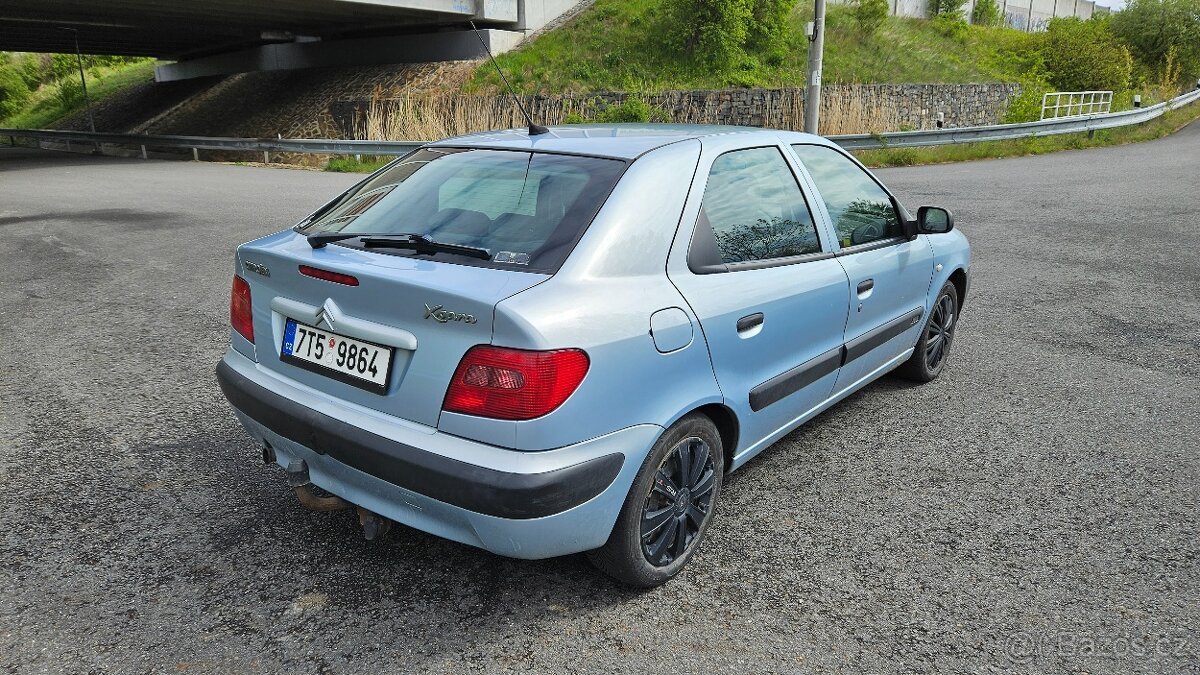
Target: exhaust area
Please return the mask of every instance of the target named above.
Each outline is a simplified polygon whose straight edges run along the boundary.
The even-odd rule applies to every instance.
[[[311,482],[307,465],[303,460],[295,459],[290,462],[286,468],[289,483],[293,488],[302,506],[316,512],[332,512],[355,508],[365,539],[369,541],[375,541],[388,533],[394,524],[391,520],[362,507],[357,507],[335,495],[318,496]],[[273,462],[274,452],[270,445],[265,445],[263,450],[264,462],[269,454]]]

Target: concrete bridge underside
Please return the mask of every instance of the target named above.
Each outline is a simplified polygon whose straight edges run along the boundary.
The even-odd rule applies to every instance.
[[[158,68],[158,80],[169,80],[246,71],[344,65],[415,62],[475,58],[483,52],[476,37],[467,30],[467,21],[476,21],[493,50],[503,51],[516,45],[528,30],[535,30],[578,4],[580,0],[103,0],[4,0],[0,5],[0,50],[63,53],[74,52],[76,36],[84,53],[149,56],[176,62]]]

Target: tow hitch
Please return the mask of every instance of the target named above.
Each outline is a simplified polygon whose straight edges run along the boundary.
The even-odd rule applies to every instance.
[[[314,487],[311,482],[307,465],[303,460],[293,459],[286,468],[289,484],[293,487],[299,501],[304,507],[317,512],[330,512],[356,508],[358,517],[365,539],[373,541],[387,535],[394,522],[363,507],[357,507],[335,495],[319,495],[314,492]],[[264,460],[266,459],[269,446],[264,449]],[[271,451],[272,460],[275,454]]]

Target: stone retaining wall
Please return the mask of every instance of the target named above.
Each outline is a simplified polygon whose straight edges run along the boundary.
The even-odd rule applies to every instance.
[[[1011,99],[1021,92],[1018,84],[888,84],[866,85],[827,85],[823,90],[821,134],[862,133],[935,128],[938,114],[943,113],[946,126],[956,127],[995,124],[1001,120]],[[572,114],[589,120],[606,107],[619,105],[633,95],[650,105],[653,121],[685,123],[726,124],[800,130],[803,126],[803,88],[669,91],[645,95],[616,92],[580,95],[523,97],[523,102],[538,122],[549,124],[561,123]],[[423,115],[444,113],[450,134],[513,126],[517,111],[507,96],[472,97],[454,96],[424,101]],[[414,108],[413,100],[402,101],[376,98],[371,100],[342,100],[329,105],[329,114],[344,137],[366,138],[366,120],[369,109],[387,110],[390,102],[397,108]],[[475,128],[461,128],[463,116],[454,111],[470,107]]]

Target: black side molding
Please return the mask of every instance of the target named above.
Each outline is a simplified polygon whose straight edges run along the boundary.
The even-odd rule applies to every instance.
[[[805,362],[755,387],[750,391],[749,400],[751,409],[756,412],[813,383],[841,367],[843,347],[838,347]]]
[[[911,328],[919,322],[923,315],[923,308],[915,308],[907,313],[848,342],[844,345],[845,355],[842,364],[848,363],[862,356]]]
[[[233,407],[280,435],[354,468],[398,486],[474,512],[510,519],[531,519],[559,513],[592,499],[613,483],[623,464],[623,454],[614,453],[548,472],[531,474],[505,472],[462,462],[382,437],[294,402],[253,382],[222,361],[217,365],[216,374],[222,391]]]

